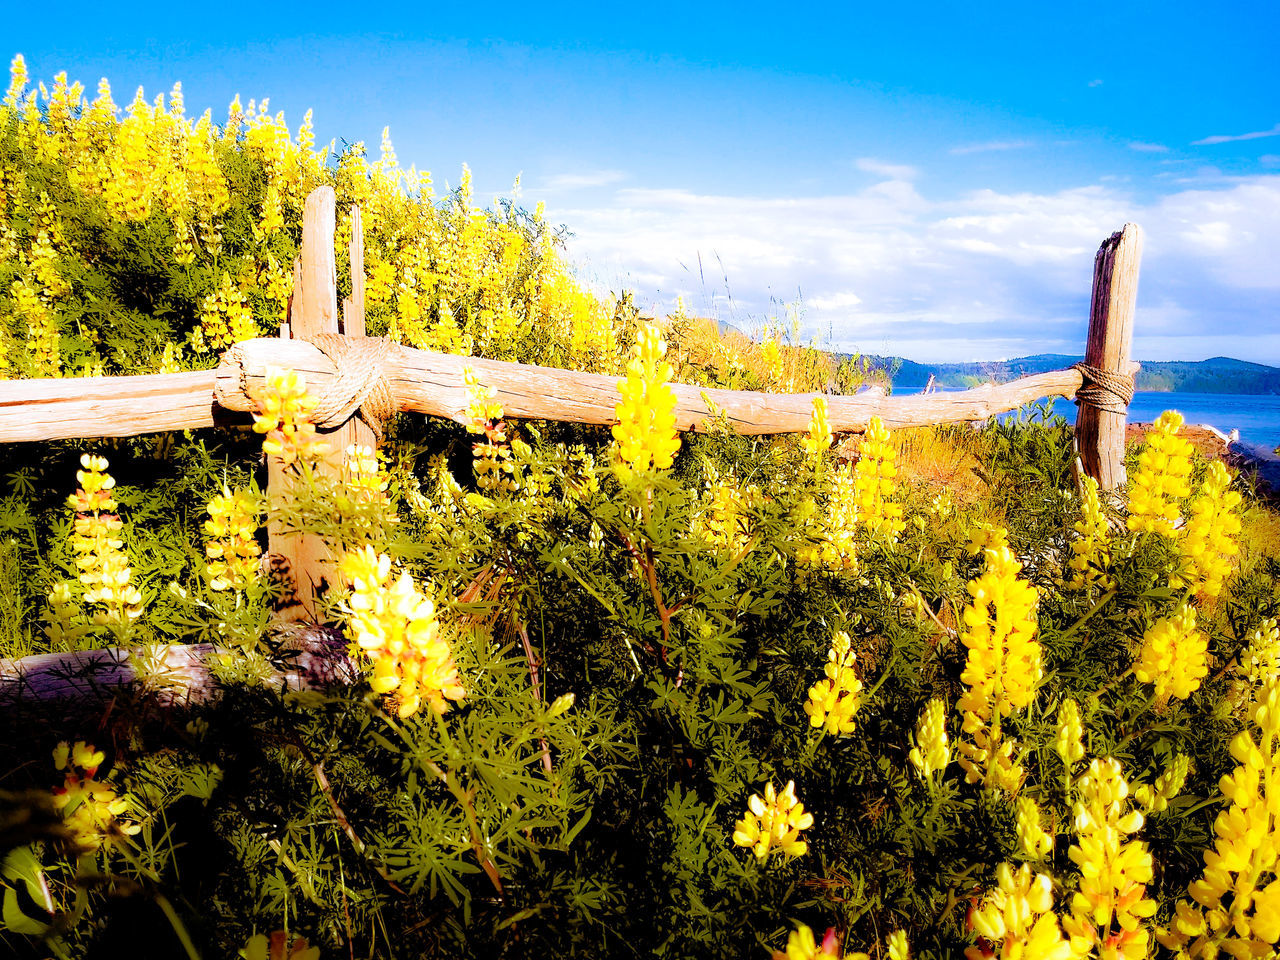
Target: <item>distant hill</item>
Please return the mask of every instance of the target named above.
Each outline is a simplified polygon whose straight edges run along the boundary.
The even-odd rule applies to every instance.
[[[1135,387],[1142,391],[1280,395],[1280,368],[1224,357],[1216,357],[1201,361],[1143,362]],[[961,389],[989,382],[1006,382],[1023,376],[1065,368],[1083,358],[1079,356],[1047,354],[999,361],[960,363],[923,364],[901,358],[871,356],[867,358],[874,366],[892,371],[897,367],[892,379],[894,388],[900,391],[918,390],[924,387],[932,374],[938,387],[945,389]]]

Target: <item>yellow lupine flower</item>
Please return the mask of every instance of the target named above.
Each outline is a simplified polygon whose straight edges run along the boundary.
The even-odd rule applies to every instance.
[[[1190,494],[1189,481],[1192,447],[1188,440],[1177,435],[1183,423],[1183,416],[1175,411],[1164,411],[1147,434],[1145,445],[1139,457],[1139,468],[1130,489],[1128,528],[1135,531],[1155,532],[1167,536],[1173,536],[1180,514],[1179,503]]]
[[[1280,685],[1271,680],[1260,694],[1251,717],[1257,738],[1245,729],[1231,742],[1231,754],[1239,765],[1220,781],[1220,788],[1231,805],[1219,813],[1214,823],[1215,847],[1204,852],[1204,875],[1187,887],[1190,900],[1179,901],[1170,929],[1157,932],[1157,938],[1167,948],[1187,957],[1271,957],[1280,938],[1280,878],[1277,874],[1277,855],[1280,849]]]
[[[1141,784],[1134,789],[1134,796],[1148,814],[1166,810],[1169,802],[1178,796],[1185,782],[1189,769],[1189,757],[1183,754],[1176,754],[1172,764],[1157,777],[1153,785]]]
[[[890,501],[895,493],[897,469],[895,465],[896,452],[889,442],[889,433],[878,416],[872,416],[859,447],[859,457],[854,469],[855,498],[858,521],[865,526],[870,537],[893,543],[904,528],[901,506]]]
[[[824,453],[830,448],[833,439],[828,420],[828,403],[825,397],[815,397],[812,402],[812,411],[808,435],[803,442],[807,460],[813,464],[819,463]]]
[[[1231,572],[1239,546],[1235,539],[1242,526],[1237,510],[1242,498],[1240,492],[1229,489],[1232,479],[1226,467],[1218,460],[1210,464],[1200,491],[1190,505],[1190,515],[1178,543],[1178,549],[1186,564],[1187,570],[1172,582],[1175,587],[1189,581],[1197,596],[1203,599],[1216,598],[1220,593],[1225,579]]]
[[[653,325],[643,324],[639,330],[635,353],[627,366],[627,378],[617,383],[622,400],[615,408],[619,423],[613,427],[613,436],[618,442],[622,461],[633,470],[668,469],[681,445],[675,417],[676,395],[668,384],[673,372],[671,366],[663,360],[667,347],[660,330]]]
[[[338,568],[354,588],[345,608],[356,645],[372,660],[371,688],[378,694],[395,694],[396,713],[403,718],[415,713],[425,701],[439,715],[449,711],[449,701],[460,701],[465,697],[448,642],[441,634],[433,602],[419,592],[407,570],[394,580],[390,558],[368,545],[345,555]]]
[[[467,389],[468,403],[465,428],[472,434],[483,434],[484,440],[473,445],[474,465],[478,486],[483,490],[494,492],[511,492],[519,487],[514,478],[515,467],[511,459],[512,450],[507,441],[503,407],[496,399],[496,388],[482,386],[472,366],[463,366],[463,378]]]
[[[699,514],[695,518],[691,532],[702,539],[712,548],[734,554],[747,547],[751,540],[748,512],[752,503],[759,498],[759,490],[754,486],[742,487],[733,476],[715,478],[709,481]]]
[[[129,798],[118,795],[111,783],[97,779],[98,769],[105,759],[104,753],[83,741],[77,741],[73,746],[63,740],[53,751],[55,769],[66,772],[62,786],[53,789],[53,803],[79,846],[94,851],[107,842],[117,841],[140,832],[141,826],[123,817],[130,805]]]
[[[856,654],[851,648],[851,639],[845,631],[835,633],[824,670],[826,676],[810,687],[804,709],[809,716],[810,727],[821,729],[823,733],[841,737],[850,735],[856,727],[856,714],[861,704],[859,695],[863,685],[856,673]]]
[[[1096,478],[1084,475],[1082,485],[1082,518],[1074,523],[1073,528],[1080,536],[1071,543],[1072,555],[1067,563],[1072,575],[1068,583],[1069,588],[1078,590],[1096,587],[1104,591],[1114,588],[1114,578],[1107,572],[1110,565],[1109,531],[1107,522],[1102,510]]]
[[[76,565],[80,572],[78,578],[84,589],[83,600],[89,606],[100,605],[103,609],[94,613],[94,621],[99,624],[127,624],[141,615],[143,599],[141,593],[131,582],[132,572],[119,534],[123,527],[120,518],[112,512],[118,507],[113,495],[116,480],[106,473],[109,464],[105,458],[84,454],[81,458],[82,469],[75,474],[80,486],[67,502],[76,512],[69,544],[76,556]]]
[[[857,549],[855,539],[858,519],[855,477],[853,467],[845,462],[828,475],[827,500],[821,515],[817,504],[810,498],[802,501],[793,520],[794,528],[806,539],[797,552],[797,560],[802,566],[821,567],[834,572],[857,570]]]
[[[321,960],[321,951],[319,947],[311,946],[306,938],[300,937],[291,939],[286,930],[275,930],[270,935],[258,933],[250,937],[242,952],[245,960]]]
[[[789,934],[786,950],[772,952],[772,960],[841,960],[839,945],[834,928],[829,928],[820,944],[811,929],[807,925],[801,924]],[[846,954],[842,960],[867,960],[867,954],[863,953]]]
[[[24,92],[29,80],[29,75],[24,58],[20,53],[13,57],[10,66],[10,82],[3,103],[6,108],[11,111],[18,111],[24,98]]]
[[[794,781],[789,781],[780,793],[771,782],[766,787],[764,795],[754,794],[749,798],[747,814],[735,824],[733,838],[735,845],[751,848],[757,859],[763,860],[775,849],[788,857],[801,856],[807,852],[808,844],[799,838],[800,832],[812,826],[814,819],[812,814],[805,812],[802,804],[795,795]]]
[[[1153,878],[1152,858],[1143,842],[1124,838],[1142,829],[1144,816],[1136,810],[1126,812],[1129,789],[1118,760],[1094,759],[1077,783],[1073,826],[1078,842],[1069,848],[1068,855],[1081,871],[1079,887],[1072,899],[1071,912],[1062,922],[1076,956],[1084,956],[1100,946],[1106,956],[1118,958],[1147,957],[1150,933],[1141,923],[1155,914],[1156,902],[1145,897],[1145,887]]]
[[[1043,829],[1041,812],[1035,801],[1028,797],[1022,796],[1015,801],[1015,824],[1021,852],[1025,860],[1036,861],[1044,859],[1052,850],[1054,845],[1054,837]]]
[[[976,521],[968,534],[969,539],[967,547],[970,554],[980,554],[990,550],[998,551],[1009,547],[1007,530],[994,522]]]
[[[1055,750],[1069,771],[1074,765],[1084,758],[1083,727],[1079,706],[1076,701],[1068,698],[1063,701],[1059,709],[1057,730],[1055,740]]]
[[[909,759],[919,776],[926,781],[930,780],[934,773],[945,769],[950,759],[949,741],[946,726],[946,703],[940,698],[935,698],[930,700],[922,712],[919,720],[915,737],[915,743],[909,754]]]
[[[1188,604],[1183,604],[1173,615],[1162,619],[1147,629],[1138,659],[1134,666],[1134,674],[1141,682],[1153,684],[1158,701],[1162,702],[1171,697],[1185,699],[1198,688],[1208,671],[1207,656],[1207,638],[1197,630],[1195,610]]]
[[[963,718],[962,730],[971,739],[960,742],[960,762],[969,783],[981,782],[1009,790],[1015,789],[1023,773],[1012,757],[1014,741],[1002,738],[1001,718],[1029,706],[1042,675],[1041,652],[1036,636],[1038,627],[1036,617],[1037,594],[1034,586],[1018,578],[1021,566],[1007,546],[987,550],[985,573],[967,585],[973,602],[963,611],[961,641],[970,651],[960,679],[967,685],[956,706]]]
[[[993,944],[996,949],[985,949],[976,946],[966,949],[965,956],[971,960],[985,960],[998,957],[1004,960],[1068,960],[1073,956],[1070,944],[1064,938],[1053,910],[1052,880],[1045,874],[1033,874],[1029,865],[1023,864],[1016,872],[1008,862],[997,867],[997,887],[989,893],[978,908],[970,913],[970,922],[975,932]]]
[[[249,391],[250,398],[259,408],[253,415],[255,432],[266,434],[263,445],[264,452],[280,458],[286,466],[298,461],[313,461],[323,457],[326,444],[316,438],[315,427],[311,419],[317,400],[307,392],[305,378],[296,371],[268,367],[265,373],[265,384],[263,388]]]
[[[1280,622],[1275,618],[1270,618],[1261,622],[1251,635],[1248,646],[1241,658],[1242,672],[1252,683],[1262,684],[1280,678]]]
[[[222,493],[213,497],[207,507],[209,518],[202,527],[208,539],[205,553],[210,562],[205,566],[211,588],[217,591],[230,589],[243,591],[258,575],[258,558],[262,550],[256,540],[258,527],[257,506],[247,490],[238,490],[233,494],[225,488]]]

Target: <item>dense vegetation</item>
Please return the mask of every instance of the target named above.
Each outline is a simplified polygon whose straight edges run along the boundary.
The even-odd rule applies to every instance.
[[[659,328],[575,285],[541,220],[507,204],[477,212],[463,190],[437,200],[388,162],[366,166],[356,150],[332,160],[262,131],[284,125],[260,111],[218,127],[138,102],[125,121],[59,82],[46,97],[26,98],[16,82],[0,118],[11,372],[126,371],[211,362],[217,345],[277,322],[271,263],[291,262],[299,197],[325,179],[362,203],[388,294],[370,316],[376,332],[440,348],[581,366],[621,377],[614,430],[507,421],[487,386],[470,375],[467,427],[402,417],[379,452],[349,450],[336,479],[321,468],[305,382],[278,370],[251,429],[3,451],[9,491],[0,503],[0,654],[131,644],[145,670],[155,641],[216,641],[221,698],[187,710],[164,704],[162,670],[134,694],[69,707],[9,699],[0,710],[0,943],[16,956],[537,957],[873,957],[1270,956],[1280,935],[1275,823],[1280,807],[1280,640],[1276,520],[1219,465],[1194,457],[1169,415],[1130,462],[1131,490],[1110,496],[1076,476],[1069,429],[1054,417],[890,436],[877,421],[862,439],[834,444],[819,400],[805,438],[743,438],[724,428],[678,436],[668,381],[793,388],[857,380],[861,368],[831,369],[816,351],[728,342],[679,314]],[[324,619],[361,671],[359,682],[283,694],[262,679],[290,656],[293,632],[271,617],[280,591],[259,562],[267,523],[324,537],[338,559]],[[146,158],[180,140],[229,184],[225,209],[167,201],[150,178],[122,201],[136,116]],[[264,447],[297,479],[286,495],[262,497]],[[190,230],[190,257],[174,233],[177,210]]]

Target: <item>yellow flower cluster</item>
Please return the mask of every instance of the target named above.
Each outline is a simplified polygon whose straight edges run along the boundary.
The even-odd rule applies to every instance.
[[[399,519],[391,505],[388,491],[392,480],[378,454],[369,446],[351,444],[344,450],[341,482],[333,492],[333,504],[346,525],[352,541],[366,542],[376,537],[386,524],[396,524]],[[414,483],[416,489],[417,481],[409,468],[401,473],[401,481]]]
[[[258,559],[262,551],[256,539],[258,527],[258,507],[248,490],[237,490],[234,494],[224,488],[223,492],[210,500],[207,509],[209,516],[202,528],[208,539],[205,550],[209,562],[205,568],[212,590],[243,590],[258,576]]]
[[[466,414],[466,428],[470,433],[483,435],[484,439],[472,446],[475,457],[474,467],[478,486],[483,490],[493,493],[512,492],[519,486],[514,479],[514,465],[511,460],[511,448],[507,441],[503,407],[496,399],[497,388],[483,386],[473,368],[468,365],[463,368],[464,383],[467,389],[468,403]]]
[[[1134,666],[1134,674],[1141,682],[1153,684],[1158,702],[1166,702],[1170,697],[1185,699],[1198,688],[1208,671],[1207,656],[1207,638],[1197,630],[1195,609],[1188,604],[1183,604],[1172,616],[1161,619],[1146,630],[1137,662]]]
[[[1069,943],[1064,937],[1053,909],[1052,881],[1046,874],[1033,874],[1029,865],[1024,864],[1016,872],[1008,862],[997,867],[997,885],[970,915],[970,923],[974,931],[990,944],[968,948],[965,953],[967,960],[1070,960],[1073,956]]]
[[[83,741],[77,741],[73,746],[64,741],[59,743],[53,752],[55,769],[66,772],[62,786],[53,790],[53,802],[78,845],[89,850],[96,850],[108,842],[119,841],[140,831],[140,825],[121,817],[130,807],[128,799],[120,796],[108,782],[97,779],[97,772],[105,758],[104,753]]]
[[[1183,754],[1177,754],[1169,767],[1160,774],[1152,785],[1140,784],[1133,791],[1135,799],[1141,804],[1147,814],[1162,812],[1167,809],[1169,802],[1178,796],[1182,789],[1189,771],[1189,757]]]
[[[801,923],[797,929],[790,933],[786,949],[782,951],[772,951],[772,960],[841,960],[841,949],[835,928],[829,928],[819,944],[811,928]],[[910,954],[905,932],[899,929],[888,936],[885,944],[888,960],[910,960]],[[843,960],[870,960],[870,955],[864,952],[854,952],[843,955]]]
[[[757,859],[763,860],[774,850],[780,851],[784,856],[797,857],[805,854],[808,849],[807,843],[799,838],[800,832],[812,826],[814,819],[812,814],[805,812],[802,804],[796,797],[793,781],[789,781],[780,793],[770,782],[766,787],[764,795],[754,794],[749,798],[747,814],[735,824],[733,838],[735,845],[751,848]]]
[[[345,607],[356,644],[374,663],[370,686],[377,694],[395,694],[395,710],[401,718],[418,712],[424,701],[439,715],[449,711],[449,701],[460,701],[465,696],[447,639],[442,636],[432,600],[422,595],[406,570],[394,579],[390,558],[367,545],[344,556],[339,568],[354,589]]]
[[[536,341],[543,362],[616,373],[622,368],[616,349],[629,304],[604,302],[582,287],[556,248],[556,233],[539,209],[531,219],[513,204],[483,210],[474,207],[470,171],[464,168],[460,187],[448,204],[438,203],[428,174],[400,168],[385,130],[380,157],[374,161],[358,143],[332,163],[334,144],[317,145],[310,112],[292,135],[282,113],[269,111],[267,102],[230,103],[224,122],[187,116],[180,86],[148,102],[141,90],[122,112],[104,79],[91,102],[80,85],[59,74],[51,89],[30,87],[25,62],[16,57],[0,121],[13,127],[22,164],[46,164],[72,194],[58,197],[57,210],[89,209],[128,228],[145,223],[154,236],[171,236],[172,262],[188,272],[202,324],[192,331],[191,345],[201,354],[280,321],[289,294],[292,241],[284,227],[299,220],[306,195],[317,186],[331,183],[339,192],[338,248],[344,251],[351,237],[350,202],[361,204],[365,229],[370,321],[397,339],[424,348],[469,354],[474,345],[499,359],[516,359],[516,351]],[[78,291],[62,295],[39,276],[77,278],[80,272],[52,268],[71,257],[91,265],[96,252],[65,242],[56,224],[37,223],[35,206],[49,174],[26,178],[23,165],[0,170],[0,261],[21,293],[17,340],[27,339],[26,373],[54,377],[62,364],[58,343],[65,305],[74,304]],[[228,229],[228,224],[247,220],[249,229]],[[239,189],[248,177],[255,183],[251,191]]]
[[[1033,799],[1022,795],[1015,802],[1015,824],[1020,850],[1024,859],[1031,861],[1043,860],[1052,850],[1054,845],[1054,837],[1043,829],[1040,809]]]
[[[622,399],[616,407],[616,415],[619,421],[612,432],[619,445],[620,456],[624,464],[637,471],[669,469],[681,444],[675,417],[676,395],[668,384],[673,372],[671,367],[663,358],[668,348],[660,330],[653,325],[645,324],[640,327],[635,352],[627,367],[627,378],[617,383]]]
[[[1190,507],[1190,515],[1178,544],[1179,552],[1184,559],[1187,568],[1183,575],[1174,578],[1173,585],[1191,584],[1196,595],[1203,600],[1218,597],[1225,579],[1233,567],[1233,559],[1240,550],[1235,538],[1241,530],[1241,520],[1237,511],[1242,498],[1238,491],[1230,490],[1232,479],[1226,467],[1219,461],[1214,461],[1209,466],[1203,485]]]
[[[851,640],[847,632],[839,631],[834,636],[824,669],[825,677],[809,688],[807,701],[804,706],[811,727],[821,729],[822,733],[840,737],[851,735],[856,725],[856,715],[861,703],[859,695],[863,685],[856,672],[856,654],[851,648]]]
[[[261,335],[250,309],[247,296],[228,274],[223,273],[220,284],[213,292],[205,296],[201,304],[199,336],[195,345],[201,351],[208,349],[220,350],[240,341],[251,339]]]
[[[286,930],[276,930],[269,935],[260,933],[250,937],[241,953],[245,960],[321,960],[321,951],[319,947],[311,946],[305,937],[291,938]]]
[[[1234,957],[1272,957],[1280,937],[1280,877],[1277,865],[1280,854],[1280,685],[1272,682],[1261,692],[1252,716],[1258,739],[1245,729],[1233,739],[1230,752],[1239,765],[1219,782],[1222,792],[1232,804],[1215,818],[1215,847],[1204,853],[1205,873],[1187,887],[1192,902],[1179,901],[1171,928],[1156,935],[1162,944],[1182,957],[1211,958],[1225,954]]]
[[[808,462],[813,465],[820,463],[825,452],[830,448],[833,439],[828,419],[828,401],[823,397],[815,397],[812,402],[812,411],[808,435],[804,439],[803,444]]]
[[[961,640],[970,651],[961,678],[967,687],[956,705],[963,718],[962,730],[971,739],[960,742],[960,762],[970,783],[980,782],[1012,792],[1021,780],[1022,770],[1013,760],[1014,740],[1002,740],[1001,718],[1029,706],[1043,673],[1036,615],[1037,595],[1034,586],[1018,578],[1021,566],[1007,546],[985,551],[986,565],[983,575],[967,584],[973,602],[964,610]]]
[[[1008,536],[1006,528],[996,523],[981,521],[975,521],[968,533],[968,552],[972,554],[981,554],[987,551],[996,551],[1009,548]]]
[[[854,469],[855,502],[858,520],[866,529],[870,537],[889,543],[894,543],[905,526],[900,505],[891,502],[896,487],[895,480],[897,469],[895,465],[896,452],[889,442],[889,433],[878,416],[872,416],[859,447],[859,457]]]
[[[1172,537],[1180,515],[1178,504],[1190,494],[1189,481],[1192,447],[1188,440],[1177,435],[1183,423],[1183,417],[1175,411],[1164,411],[1146,436],[1146,443],[1139,457],[1139,468],[1130,490],[1128,528],[1133,531],[1152,532]]]
[[[1082,517],[1072,525],[1080,537],[1071,543],[1072,555],[1067,564],[1072,574],[1068,582],[1068,588],[1079,590],[1095,588],[1105,591],[1114,588],[1115,581],[1108,571],[1111,561],[1108,525],[1103,513],[1096,479],[1084,474],[1082,482]]]
[[[368,446],[352,444],[344,451],[344,483],[355,501],[361,503],[382,503],[386,501],[389,478],[373,448]]]
[[[1081,872],[1079,888],[1072,898],[1071,913],[1062,921],[1076,956],[1086,956],[1099,948],[1100,956],[1126,960],[1148,957],[1150,933],[1142,924],[1156,913],[1156,902],[1145,897],[1145,885],[1153,879],[1152,857],[1142,841],[1124,839],[1142,829],[1145,820],[1139,811],[1125,811],[1129,789],[1118,760],[1095,758],[1077,782],[1073,826],[1078,841],[1067,852]]]
[[[70,544],[76,556],[80,582],[85,588],[83,599],[88,605],[100,605],[104,608],[93,615],[98,624],[126,624],[141,615],[143,597],[131,581],[132,573],[120,536],[122,521],[114,512],[118,505],[112,495],[116,482],[106,471],[109,465],[105,458],[86,454],[81,457],[81,469],[75,474],[80,487],[68,499],[68,503],[76,512]]]
[[[702,500],[701,508],[692,525],[692,533],[707,543],[712,549],[734,555],[747,548],[751,541],[749,509],[760,497],[759,489],[753,485],[743,488],[736,478],[730,476],[711,479]]]
[[[1242,673],[1253,683],[1258,684],[1266,683],[1280,677],[1280,622],[1275,618],[1270,618],[1261,622],[1251,635],[1248,645],[1241,658]]]
[[[797,550],[797,561],[801,566],[814,568],[821,567],[834,572],[857,570],[857,549],[855,539],[858,517],[856,486],[853,467],[846,462],[830,474],[825,509],[820,518],[818,505],[810,498],[802,502],[793,519],[794,528],[803,539]]]
[[[1054,746],[1057,753],[1068,771],[1083,759],[1085,752],[1083,742],[1083,725],[1078,703],[1073,699],[1067,699],[1060,705]]]
[[[817,941],[814,933],[807,925],[801,924],[797,929],[790,932],[785,951],[772,951],[772,960],[841,960],[841,953],[835,929],[829,927],[821,943]],[[850,954],[844,956],[844,960],[863,960],[867,954]]]
[[[267,367],[264,388],[249,391],[250,398],[258,406],[258,412],[254,413],[254,432],[266,434],[262,448],[267,454],[278,457],[285,466],[298,462],[312,462],[324,457],[327,445],[316,437],[316,429],[311,419],[317,400],[307,392],[305,378],[296,371]]]
[[[934,773],[944,770],[950,759],[950,750],[946,722],[946,703],[940,698],[933,698],[925,707],[918,722],[914,744],[909,754],[909,760],[922,780],[930,781]]]

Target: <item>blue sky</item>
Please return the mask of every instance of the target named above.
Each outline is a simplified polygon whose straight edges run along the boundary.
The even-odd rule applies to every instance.
[[[399,6],[62,4],[54,31],[46,10],[27,5],[5,15],[8,53],[23,52],[34,77],[47,80],[63,68],[90,87],[105,75],[122,103],[142,84],[151,96],[182,81],[189,112],[213,106],[216,119],[234,95],[269,100],[294,125],[313,107],[319,140],[377,142],[388,125],[401,163],[431,170],[442,185],[469,163],[481,195],[506,194],[519,173],[527,206],[539,201],[574,233],[569,248],[585,279],[605,290],[634,289],[640,302],[662,313],[682,294],[691,308],[751,328],[797,304],[804,332],[834,346],[934,361],[1082,350],[1093,253],[1102,238],[1131,218],[1147,232],[1134,353],[1145,359],[1195,359],[1221,354],[1280,364],[1280,4],[1242,1],[1214,10],[1184,2],[1087,7],[1026,4],[722,5]]]

